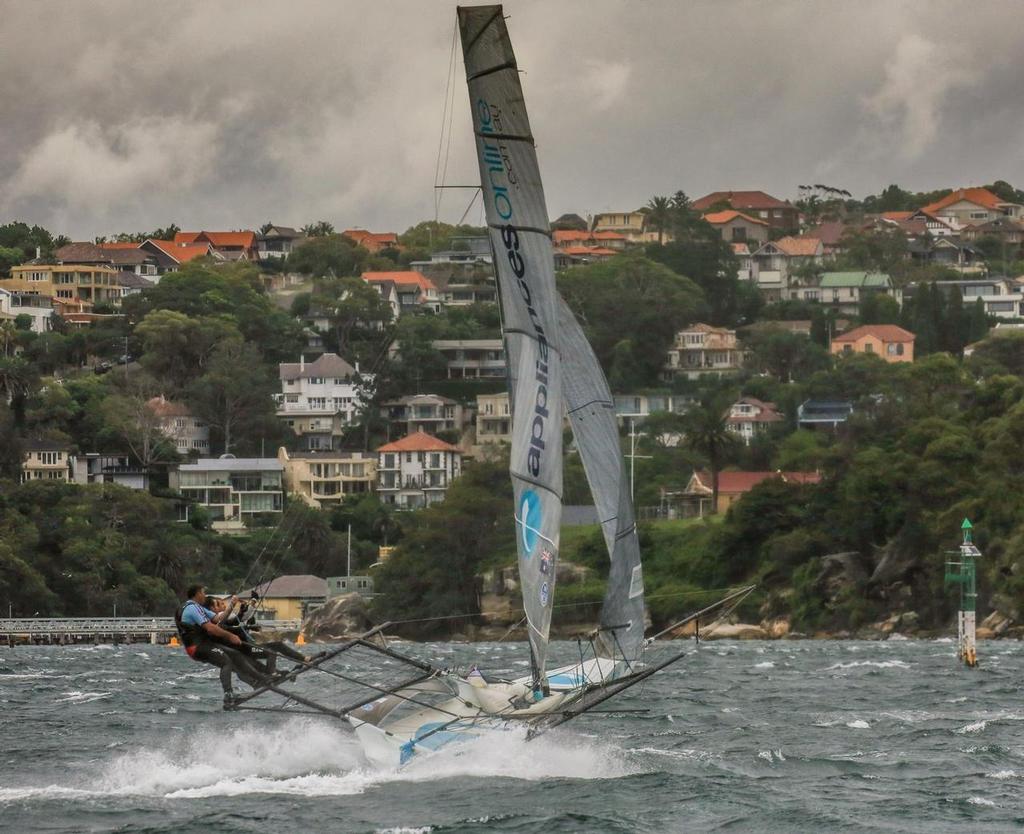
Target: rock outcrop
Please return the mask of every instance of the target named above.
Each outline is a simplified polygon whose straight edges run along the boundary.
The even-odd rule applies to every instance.
[[[314,611],[303,623],[301,631],[306,640],[315,641],[328,641],[334,639],[346,639],[363,633],[373,627],[366,602],[358,593],[349,593],[329,600],[322,606]]]

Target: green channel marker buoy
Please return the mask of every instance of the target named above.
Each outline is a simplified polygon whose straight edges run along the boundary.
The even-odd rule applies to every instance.
[[[976,558],[982,555],[973,542],[972,537],[973,527],[969,519],[965,518],[961,525],[963,537],[959,550],[954,552],[957,558],[946,560],[945,584],[958,584],[960,588],[960,608],[958,614],[958,659],[970,668],[977,667],[976,636]]]

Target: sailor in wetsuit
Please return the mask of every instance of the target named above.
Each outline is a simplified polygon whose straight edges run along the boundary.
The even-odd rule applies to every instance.
[[[232,673],[237,674],[239,678],[255,688],[268,681],[267,675],[252,663],[239,648],[242,644],[241,638],[215,623],[215,613],[206,607],[206,595],[203,585],[192,585],[187,590],[188,599],[176,614],[175,620],[185,651],[192,659],[219,667],[221,684],[224,692],[224,704],[227,709],[235,704],[232,686]]]
[[[265,641],[257,643],[243,624],[247,618],[249,606],[235,595],[227,599],[208,597],[207,608],[215,613],[214,620],[222,629],[238,636],[242,642],[235,648],[247,656],[252,663],[261,671],[271,675],[275,675],[278,656],[285,657],[300,665],[286,672],[281,672],[277,679],[282,680],[288,677],[302,665],[310,663],[316,657],[303,654],[282,641]]]

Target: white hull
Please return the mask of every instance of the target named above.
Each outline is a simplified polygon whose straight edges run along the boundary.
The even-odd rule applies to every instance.
[[[514,729],[530,718],[551,713],[570,703],[588,686],[613,679],[621,673],[623,664],[604,658],[594,658],[583,663],[558,668],[548,673],[550,694],[532,703],[529,677],[510,682],[487,683],[479,676],[465,678],[454,675],[445,675],[445,680],[457,694],[428,706],[416,707],[397,718],[388,718],[377,724],[361,720],[352,712],[348,717],[368,761],[378,768],[396,768],[406,764],[413,758],[477,738],[486,733]],[[366,706],[371,711],[377,701]]]

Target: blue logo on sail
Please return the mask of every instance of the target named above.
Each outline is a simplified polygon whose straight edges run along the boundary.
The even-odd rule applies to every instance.
[[[532,490],[527,490],[522,493],[519,517],[523,550],[526,555],[531,555],[539,540],[542,521],[542,512],[541,501],[538,495]]]

